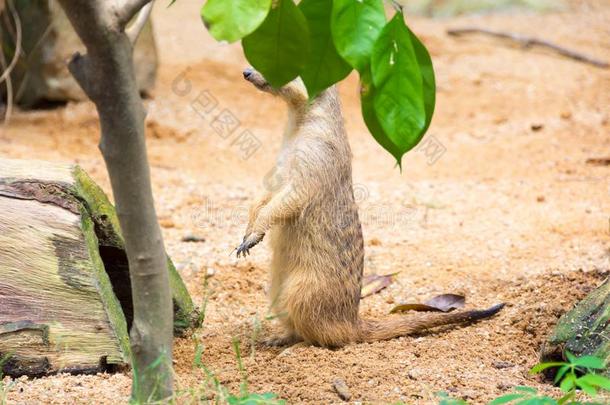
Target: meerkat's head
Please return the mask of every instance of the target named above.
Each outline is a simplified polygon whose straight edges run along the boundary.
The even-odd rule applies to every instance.
[[[257,88],[262,91],[267,92],[280,97],[286,101],[290,105],[294,107],[306,106],[308,101],[308,96],[306,88],[302,80],[298,77],[280,88],[275,88],[269,84],[262,74],[257,71],[254,68],[250,67],[244,70],[243,73],[244,79],[250,82]]]

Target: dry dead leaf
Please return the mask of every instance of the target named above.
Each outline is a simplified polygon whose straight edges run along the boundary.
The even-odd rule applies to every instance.
[[[365,276],[363,279],[361,290],[361,298],[369,296],[378,292],[382,290],[388,286],[393,282],[393,278],[397,273],[386,275],[381,275],[373,274]]]
[[[424,303],[410,303],[400,304],[394,307],[389,313],[403,312],[411,310],[416,311],[433,311],[448,312],[452,310],[464,307],[465,303],[465,296],[454,294],[443,294],[434,297]]]

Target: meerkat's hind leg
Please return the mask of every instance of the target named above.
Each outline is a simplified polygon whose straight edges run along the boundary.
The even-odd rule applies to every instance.
[[[271,336],[267,338],[263,339],[261,343],[266,346],[273,347],[291,346],[298,343],[303,342],[303,339],[295,333],[287,333],[287,334]]]

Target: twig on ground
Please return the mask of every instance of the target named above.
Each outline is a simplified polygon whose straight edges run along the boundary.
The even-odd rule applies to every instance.
[[[451,29],[447,30],[447,34],[453,36],[459,36],[469,34],[482,34],[504,39],[510,40],[519,44],[524,48],[530,48],[536,46],[550,49],[565,57],[601,68],[606,69],[610,68],[610,63],[596,59],[575,51],[562,47],[551,42],[518,34],[496,31],[478,28],[460,28],[458,29]]]

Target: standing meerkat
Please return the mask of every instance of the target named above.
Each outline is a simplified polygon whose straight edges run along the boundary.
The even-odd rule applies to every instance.
[[[237,256],[244,256],[270,231],[272,253],[270,298],[271,308],[278,316],[285,330],[285,334],[268,342],[277,345],[287,345],[301,341],[327,347],[339,347],[352,342],[371,342],[412,334],[437,326],[469,322],[489,317],[497,313],[504,305],[500,304],[485,310],[481,310],[413,317],[397,316],[381,320],[360,319],[359,308],[364,259],[363,237],[352,187],[351,152],[345,130],[337,91],[334,86],[324,91],[310,103],[305,86],[299,78],[278,89],[271,87],[260,73],[250,68],[243,71],[244,78],[260,90],[279,96],[288,104],[289,118],[276,164],[273,186],[267,184],[267,192],[253,204],[249,213],[249,221],[242,244],[237,248]]]

